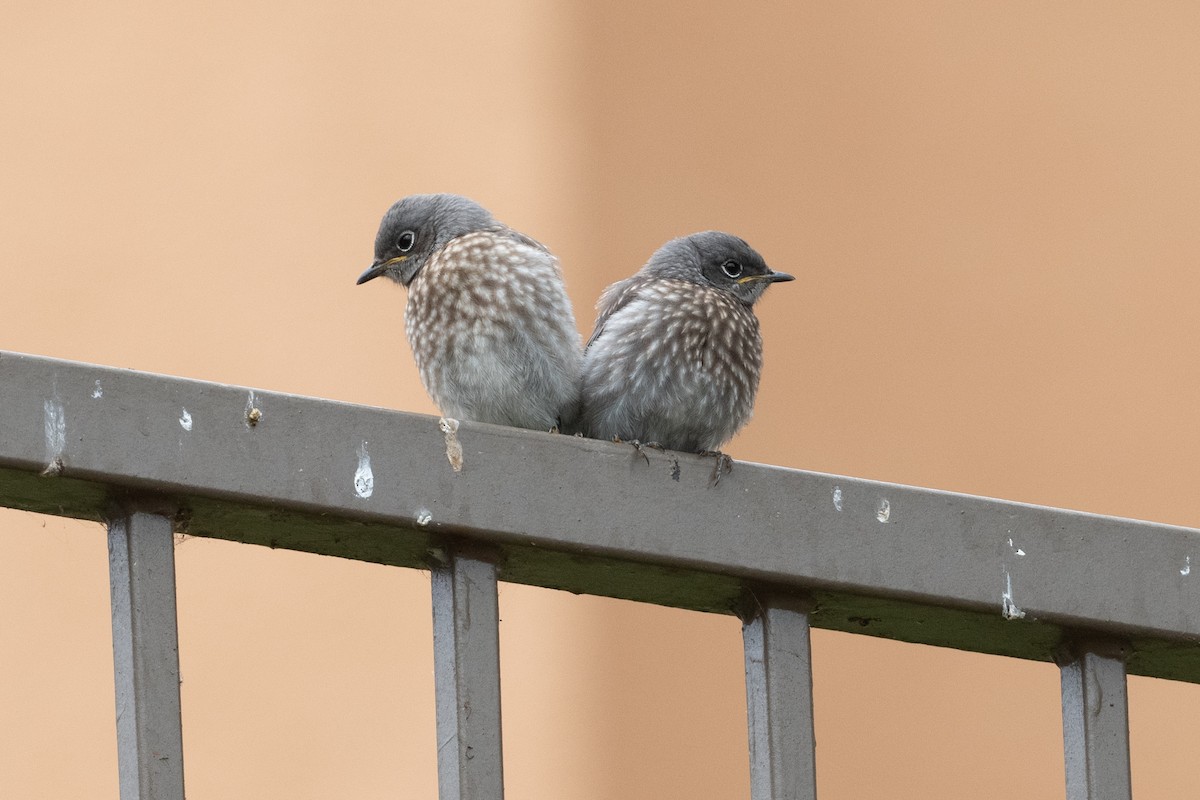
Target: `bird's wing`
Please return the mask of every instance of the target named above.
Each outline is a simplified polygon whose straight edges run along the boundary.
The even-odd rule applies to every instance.
[[[552,257],[557,263],[557,259],[545,245],[533,238],[525,234],[502,225],[496,232],[502,233],[521,243],[538,250]]]
[[[608,319],[637,296],[637,292],[646,282],[635,275],[622,281],[616,282],[605,289],[597,303],[597,309],[598,313],[594,328],[584,348],[584,353],[599,338]]]

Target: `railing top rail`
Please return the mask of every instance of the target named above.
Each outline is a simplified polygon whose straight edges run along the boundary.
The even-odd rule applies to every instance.
[[[749,601],[746,588],[758,585],[809,591],[817,601],[813,625],[982,652],[1048,660],[1067,629],[1082,628],[1130,639],[1130,672],[1200,682],[1200,531],[859,479],[744,463],[710,488],[711,461],[690,455],[648,452],[649,465],[628,446],[470,423],[446,433],[433,417],[0,351],[0,506],[98,520],[132,497],[168,504],[182,532],[415,568],[437,561],[444,536],[464,537],[503,550],[503,580],[708,611],[738,612]]]

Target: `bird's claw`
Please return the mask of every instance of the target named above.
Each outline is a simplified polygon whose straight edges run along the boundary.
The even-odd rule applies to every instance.
[[[698,454],[703,457],[711,457],[715,459],[714,468],[710,480],[710,488],[715,488],[720,482],[722,475],[732,473],[735,462],[731,457],[719,451],[702,451]]]
[[[661,443],[653,442],[643,443],[636,439],[632,440],[623,440],[618,436],[612,436],[612,442],[619,444],[629,444],[635,449],[636,453],[644,459],[647,465],[651,463],[648,456],[645,452],[646,447],[662,452],[666,449]]]

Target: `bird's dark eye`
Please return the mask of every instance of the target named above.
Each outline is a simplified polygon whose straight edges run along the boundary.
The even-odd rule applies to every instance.
[[[396,244],[397,248],[402,252],[408,252],[413,246],[415,239],[414,233],[411,231],[404,231],[399,237]]]
[[[742,274],[743,269],[741,265],[735,261],[731,260],[728,260],[721,265],[722,272],[728,277],[732,279],[739,278]]]

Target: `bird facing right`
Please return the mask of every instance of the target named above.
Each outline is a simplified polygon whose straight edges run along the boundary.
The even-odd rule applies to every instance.
[[[710,453],[717,451],[749,420],[760,378],[763,351],[758,322],[751,308],[771,283],[794,280],[792,275],[772,271],[757,252],[737,236],[709,230],[673,240],[661,247],[638,273],[605,289],[598,304],[598,318],[585,350],[582,385],[581,433],[593,438],[651,443],[675,450]]]

